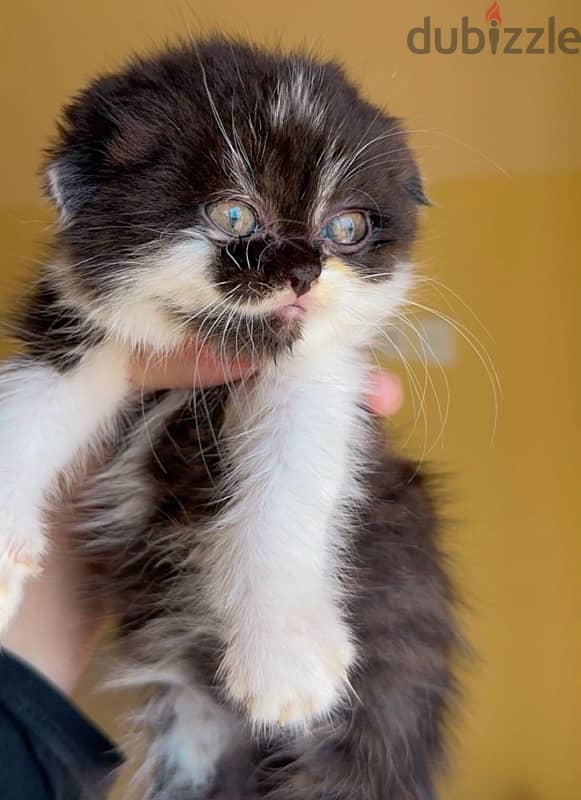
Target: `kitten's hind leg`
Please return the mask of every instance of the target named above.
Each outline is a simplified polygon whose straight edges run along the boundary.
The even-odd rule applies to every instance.
[[[42,516],[46,506],[48,494],[59,475],[114,419],[129,389],[128,355],[113,346],[103,346],[87,353],[76,367],[62,373],[49,365],[25,359],[9,362],[0,369],[0,634],[18,606],[26,579],[39,571],[47,542]]]
[[[235,784],[242,783],[244,771],[236,761],[236,755],[242,747],[242,727],[237,717],[229,710],[215,701],[209,693],[200,688],[168,686],[156,689],[137,719],[139,727],[145,729],[148,739],[147,750],[142,769],[136,780],[147,785],[146,800],[207,800],[224,796],[222,783],[228,783],[228,771],[236,772]],[[228,791],[229,800],[242,799],[243,795],[235,795]]]

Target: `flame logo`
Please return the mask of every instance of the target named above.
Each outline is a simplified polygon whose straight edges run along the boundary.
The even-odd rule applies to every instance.
[[[486,20],[490,23],[494,22],[500,25],[502,24],[502,20],[499,3],[495,0],[492,4],[488,9],[486,13]]]

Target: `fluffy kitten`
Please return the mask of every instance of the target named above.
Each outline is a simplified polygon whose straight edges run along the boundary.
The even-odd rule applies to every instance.
[[[442,715],[452,688],[448,657],[455,642],[449,585],[438,554],[432,505],[414,468],[384,457],[382,436],[359,404],[367,373],[360,351],[404,300],[410,283],[409,253],[423,196],[417,168],[398,121],[365,102],[337,66],[300,55],[286,57],[218,39],[172,49],[152,59],[135,59],[123,72],[97,80],[68,107],[46,168],[47,188],[61,215],[55,250],[23,314],[19,330],[28,353],[3,369],[0,386],[0,538],[2,623],[14,612],[26,575],[38,569],[46,546],[41,513],[58,477],[103,442],[113,451],[76,501],[77,535],[99,567],[97,588],[118,597],[118,639],[126,682],[151,687],[140,724],[148,738],[149,799],[267,796],[279,800],[425,800],[432,797],[431,771],[439,756]],[[162,393],[142,400],[131,392],[127,364],[138,348],[162,357],[195,338],[229,359],[250,355],[261,368],[252,380],[207,391]]]

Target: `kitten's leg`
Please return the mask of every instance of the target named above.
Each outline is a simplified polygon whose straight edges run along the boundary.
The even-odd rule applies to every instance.
[[[128,355],[111,345],[89,351],[75,368],[65,373],[59,372],[51,366],[26,360],[10,362],[0,370],[0,631],[4,628],[18,606],[26,579],[40,570],[42,556],[47,543],[42,521],[42,512],[49,492],[60,472],[113,420],[129,388]]]
[[[436,800],[434,777],[441,762],[446,714],[456,694],[450,659],[459,643],[451,610],[451,590],[436,544],[434,515],[415,468],[384,463],[377,469],[375,497],[370,499],[367,517],[354,533],[359,565],[352,573],[351,622],[357,634],[361,662],[352,676],[354,692],[349,704],[335,710],[326,720],[316,722],[308,732],[288,732],[259,769],[260,794],[272,800],[312,800],[318,798],[349,800]]]
[[[212,560],[208,593],[218,617],[223,620],[226,649],[222,669],[229,697],[246,709],[255,724],[300,724],[328,711],[346,690],[348,670],[354,658],[354,644],[340,610],[341,589],[339,579],[342,538],[338,521],[353,492],[354,448],[359,416],[357,402],[362,370],[360,359],[333,360],[324,354],[325,359],[294,359],[269,374],[265,372],[251,387],[240,387],[240,397],[233,397],[224,433],[226,445],[230,447],[232,483],[225,491],[233,497],[209,534]]]
[[[146,800],[203,800],[215,796],[214,791],[216,779],[221,780],[221,776],[217,774],[220,762],[225,753],[239,745],[241,738],[240,724],[234,714],[218,703],[204,690],[194,687],[171,686],[157,689],[137,719],[148,739],[147,750],[141,774],[137,776],[137,783],[143,781],[148,786]],[[233,795],[229,800],[237,800]]]

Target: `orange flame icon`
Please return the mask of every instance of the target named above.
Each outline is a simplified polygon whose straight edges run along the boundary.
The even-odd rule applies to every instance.
[[[500,25],[502,24],[502,20],[499,3],[495,0],[492,4],[488,9],[486,13],[486,20],[490,23],[496,23]]]

